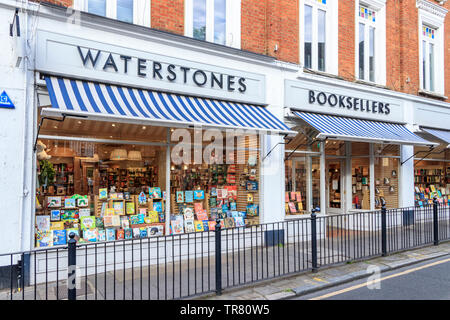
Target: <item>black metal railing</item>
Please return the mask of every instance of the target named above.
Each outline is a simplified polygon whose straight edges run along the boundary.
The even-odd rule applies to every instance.
[[[95,300],[156,300],[181,299],[211,293],[221,294],[222,290],[307,271],[316,271],[322,267],[384,255],[450,240],[450,206],[435,202],[432,206],[414,207],[323,216],[314,214],[308,217],[231,229],[221,229],[218,223],[213,231],[99,243],[79,244],[72,238],[66,247],[47,248],[24,252],[0,255],[0,300],[58,300],[62,299]]]

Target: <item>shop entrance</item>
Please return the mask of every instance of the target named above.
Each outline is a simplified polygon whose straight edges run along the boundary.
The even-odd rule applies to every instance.
[[[328,160],[326,164],[327,170],[327,189],[326,193],[327,197],[327,212],[331,214],[339,214],[343,213],[343,201],[344,187],[343,170],[344,164],[343,160]]]

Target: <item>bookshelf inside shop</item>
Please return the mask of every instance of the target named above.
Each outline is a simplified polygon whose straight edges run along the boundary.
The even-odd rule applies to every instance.
[[[422,206],[432,204],[435,197],[436,197],[439,203],[446,203],[450,204],[450,164],[445,162],[431,161],[423,161],[416,164],[414,172],[415,186],[415,200],[416,206]]]

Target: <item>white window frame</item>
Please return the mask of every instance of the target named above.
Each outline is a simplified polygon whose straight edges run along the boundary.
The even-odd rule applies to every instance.
[[[386,85],[386,0],[356,0],[355,7],[355,78],[361,81],[382,85]],[[364,79],[360,79],[359,74],[359,23],[365,23],[365,45],[364,68]],[[374,27],[375,31],[374,35],[375,39],[374,43],[375,49],[374,53],[375,57],[374,81],[370,81],[369,65],[370,33],[370,27]],[[360,6],[363,6],[376,12],[376,21],[374,22],[360,17],[359,14]]]
[[[239,49],[241,48],[241,0],[226,0],[226,26],[225,45],[228,46]],[[206,0],[206,41],[214,43],[214,0]],[[185,0],[185,25],[184,32],[186,37],[193,37],[193,0]]]
[[[133,0],[133,23],[142,26],[151,27],[151,0]],[[117,0],[106,0],[106,17],[113,19],[117,19]],[[73,6],[75,10],[87,12],[88,8],[88,0],[74,0],[74,4]]]
[[[338,1],[334,0],[328,0],[326,6],[320,3],[316,0],[299,0],[299,19],[300,55],[299,61],[301,66],[304,67],[304,48],[305,30],[304,25],[305,21],[304,16],[304,8],[306,4],[312,7],[312,52],[311,69],[318,72],[318,29],[317,31],[318,9],[326,11],[325,26],[325,30],[326,34],[325,39],[325,71],[319,71],[335,75],[338,75],[338,53],[339,49],[338,42]]]
[[[434,43],[434,90],[432,93],[443,95],[445,94],[445,86],[444,41],[444,23],[445,17],[448,11],[444,8],[432,2],[424,0],[417,0],[416,3],[419,13],[418,25],[419,39],[419,67],[420,89],[426,92],[431,92],[424,87],[423,78],[423,67],[422,63],[423,59],[423,55],[422,40],[426,40],[427,44],[426,52],[427,56],[429,52],[429,43]],[[435,29],[435,37],[434,41],[429,41],[431,40],[422,34],[422,26],[427,26]],[[429,81],[429,64],[426,67],[426,76]],[[429,89],[429,82],[427,86]]]

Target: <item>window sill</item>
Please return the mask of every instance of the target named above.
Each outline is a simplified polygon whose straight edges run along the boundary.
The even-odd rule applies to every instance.
[[[374,82],[371,82],[359,79],[356,79],[355,82],[356,83],[370,86],[383,89],[390,89],[387,86],[378,84]]]
[[[447,96],[434,92],[427,91],[422,89],[419,89],[418,92],[419,95],[425,96],[431,98],[439,99],[443,100],[447,100],[448,98]]]
[[[326,77],[331,78],[342,80],[344,80],[345,79],[337,75],[320,71],[315,70],[303,67],[303,72],[306,73],[311,74],[318,75]]]

